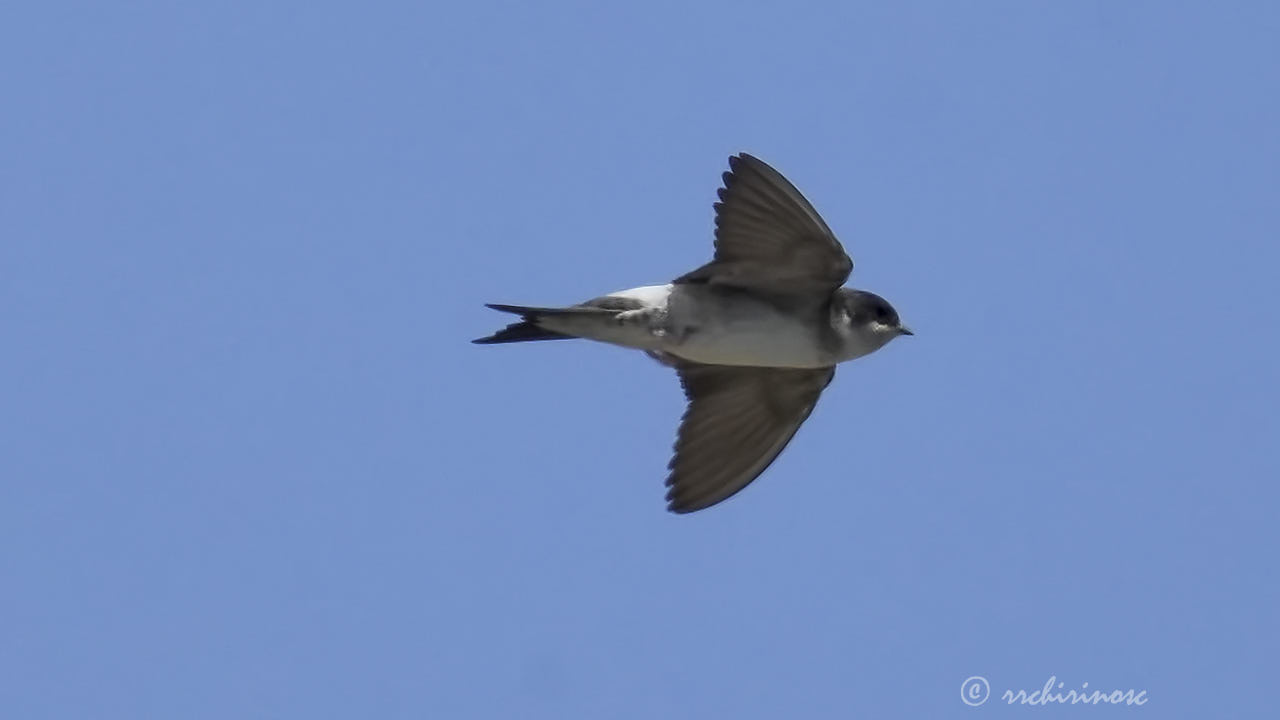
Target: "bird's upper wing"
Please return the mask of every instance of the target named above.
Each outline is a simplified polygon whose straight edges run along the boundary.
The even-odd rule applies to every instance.
[[[821,393],[834,376],[834,367],[810,369],[724,366],[683,363],[676,367],[689,403],[681,423],[667,480],[669,511],[686,513],[709,507],[733,495],[759,476],[779,455],[814,408]]]
[[[824,298],[846,281],[854,264],[825,222],[798,190],[776,170],[753,156],[742,154],[729,157],[730,170],[723,175],[724,186],[718,193],[721,202],[716,203],[716,249],[713,261],[677,279],[677,283],[707,283],[777,295],[812,295]]]

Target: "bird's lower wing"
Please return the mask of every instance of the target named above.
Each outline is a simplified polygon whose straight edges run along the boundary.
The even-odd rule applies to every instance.
[[[667,481],[669,510],[679,513],[694,512],[725,500],[754,480],[774,461],[812,411],[820,395],[834,375],[834,367],[811,369],[736,367],[686,363],[676,367],[689,404],[682,419]]]

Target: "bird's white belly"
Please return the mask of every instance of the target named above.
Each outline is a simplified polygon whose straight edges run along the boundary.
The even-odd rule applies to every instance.
[[[834,364],[819,342],[815,328],[781,312],[767,303],[744,296],[722,296],[709,291],[702,286],[680,286],[669,298],[667,324],[669,329],[663,349],[667,352],[695,362],[711,364],[765,367],[826,367]]]
[[[822,367],[834,364],[821,356],[805,333],[790,331],[783,327],[756,327],[730,327],[696,330],[680,341],[667,346],[668,352],[698,363],[762,367]]]

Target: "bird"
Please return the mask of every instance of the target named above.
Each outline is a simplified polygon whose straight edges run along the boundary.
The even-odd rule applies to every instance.
[[[487,308],[520,316],[520,321],[472,342],[484,345],[581,338],[639,350],[676,371],[687,400],[665,480],[667,509],[679,515],[703,510],[730,498],[760,476],[786,447],[833,378],[837,364],[870,354],[900,336],[913,334],[890,303],[876,293],[844,287],[854,264],[826,222],[793,184],[768,164],[748,153],[730,156],[716,204],[713,260],[665,284],[630,288],[563,308],[486,303]]]

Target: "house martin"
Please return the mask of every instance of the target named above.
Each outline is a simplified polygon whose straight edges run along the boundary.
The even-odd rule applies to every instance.
[[[715,251],[713,260],[667,284],[626,289],[565,308],[490,304],[486,307],[521,316],[521,320],[473,343],[490,344],[582,338],[640,350],[677,371],[687,400],[666,482],[668,509],[679,514],[704,509],[731,497],[760,475],[778,456],[810,414],[839,363],[872,353],[900,335],[912,335],[890,303],[874,293],[842,287],[854,264],[820,215],[792,184],[767,163],[745,153],[730,157],[715,207]]]

